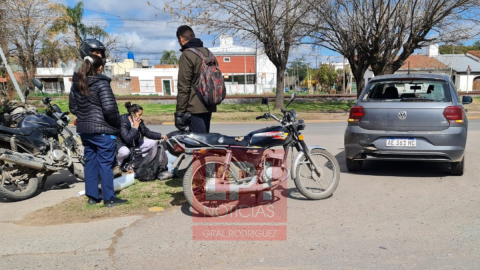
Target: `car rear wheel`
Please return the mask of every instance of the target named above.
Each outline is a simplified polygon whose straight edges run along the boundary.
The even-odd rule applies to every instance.
[[[356,172],[362,170],[363,160],[355,160],[347,158],[346,159],[346,164],[348,171],[352,172]]]
[[[460,176],[464,174],[464,162],[465,158],[463,158],[462,161],[458,162],[452,162],[451,165],[451,169],[450,173],[453,175],[456,175]]]

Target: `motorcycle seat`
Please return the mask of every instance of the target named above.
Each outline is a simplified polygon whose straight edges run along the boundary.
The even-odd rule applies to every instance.
[[[22,128],[13,128],[7,127],[0,125],[0,133],[5,133],[14,135],[18,135],[27,136],[31,134],[34,130],[34,128],[26,128],[28,127]]]
[[[227,145],[230,146],[242,146],[240,147],[248,146],[250,140],[250,136],[228,136],[217,133],[209,133],[207,134],[190,134],[190,136],[194,139],[211,145],[218,146],[222,145],[223,146]]]

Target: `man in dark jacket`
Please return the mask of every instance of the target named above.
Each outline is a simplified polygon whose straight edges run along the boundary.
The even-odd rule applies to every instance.
[[[195,90],[192,86],[198,86],[202,64],[202,59],[194,53],[190,51],[184,51],[188,48],[196,48],[205,55],[208,55],[208,50],[203,47],[203,43],[200,39],[196,38],[192,28],[186,25],[183,25],[177,28],[176,36],[181,47],[182,54],[179,60],[178,82],[177,86],[178,90],[176,111],[175,115],[176,119],[181,119],[187,111],[191,116],[188,123],[183,123],[189,125],[190,131],[196,133],[209,133],[210,129],[210,124],[212,112],[216,112],[216,106],[205,106],[203,102],[199,99]]]

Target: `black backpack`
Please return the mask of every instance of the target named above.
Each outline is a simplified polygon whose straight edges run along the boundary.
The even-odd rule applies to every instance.
[[[133,168],[135,173],[135,177],[140,181],[155,181],[157,174],[167,167],[168,162],[168,158],[164,149],[162,145],[159,143],[157,147],[153,147],[148,151],[146,156],[143,158],[141,151],[136,150],[132,149],[131,151],[132,155],[130,163],[133,164]]]

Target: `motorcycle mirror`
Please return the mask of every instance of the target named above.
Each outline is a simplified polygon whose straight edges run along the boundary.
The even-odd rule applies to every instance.
[[[261,103],[263,105],[268,105],[268,102],[269,104],[268,98],[264,97],[263,96]]]
[[[269,106],[269,102],[268,98],[264,97],[263,99],[262,97],[262,103],[261,101],[262,105],[266,105],[268,109],[269,113],[270,111]]]
[[[40,91],[44,92],[43,91],[43,85],[37,78],[33,78],[35,79],[32,79],[32,82],[35,86],[36,87],[40,89]]]
[[[28,87],[27,86],[24,94],[26,98],[28,96],[30,92],[30,88]]]
[[[296,94],[294,93],[292,93],[290,102],[284,107],[286,108],[295,100],[296,96]]]

